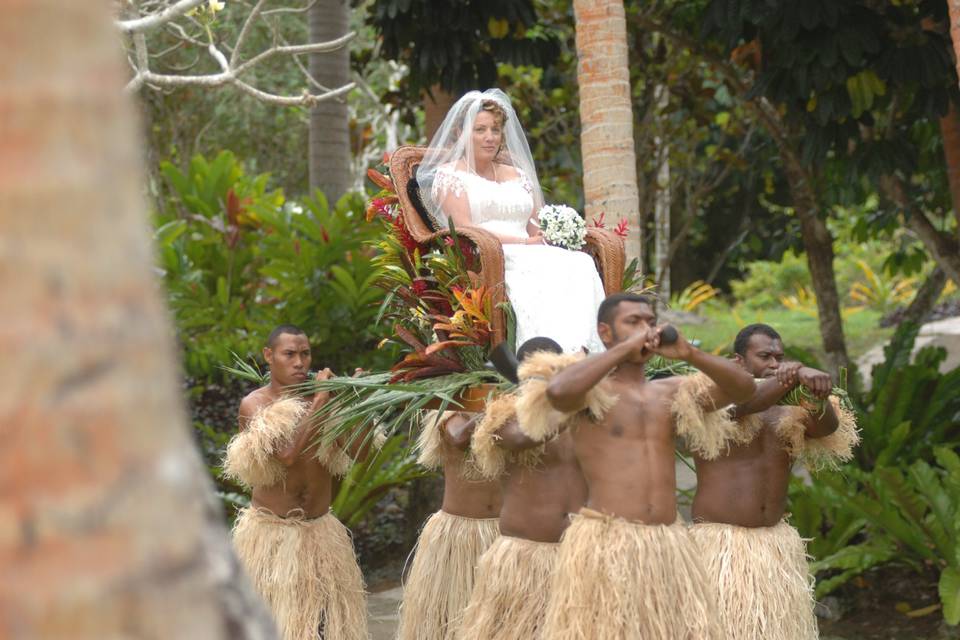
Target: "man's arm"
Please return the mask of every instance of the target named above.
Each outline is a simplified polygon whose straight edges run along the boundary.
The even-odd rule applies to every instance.
[[[546,396],[551,405],[558,410],[567,413],[580,409],[585,403],[587,394],[595,386],[614,368],[626,360],[635,352],[639,354],[646,348],[651,348],[656,344],[657,334],[653,329],[647,332],[638,332],[628,339],[601,353],[589,356],[566,367],[553,376],[547,387]]]
[[[248,395],[241,401],[238,413],[238,431],[242,432],[247,429],[251,420],[259,407],[253,395]]]
[[[303,453],[309,449],[315,433],[316,422],[315,415],[329,399],[330,395],[329,391],[319,391],[314,397],[308,410],[294,432],[294,436],[289,444],[278,451],[275,456],[283,465],[288,467],[294,464]],[[328,380],[333,374],[328,367],[316,374],[316,380]]]
[[[652,350],[667,358],[684,360],[708,376],[715,384],[709,388],[704,408],[712,411],[734,403],[741,403],[749,401],[756,391],[755,381],[749,373],[731,360],[703,352],[689,343],[682,335],[678,335],[677,340],[669,345],[659,344]]]
[[[543,442],[535,440],[526,435],[519,426],[519,423],[516,418],[512,418],[505,423],[497,432],[499,446],[508,451],[520,451],[527,450],[542,445]]]
[[[829,394],[832,387],[832,381],[829,374],[804,366],[798,362],[788,362],[780,366],[775,376],[759,383],[755,394],[749,401],[736,405],[733,416],[738,417],[761,412],[777,404],[788,393],[801,383],[806,387],[818,398],[825,399]]]
[[[455,448],[462,451],[466,451],[469,447],[473,434],[482,414],[468,414],[457,412],[452,415],[444,424],[441,432],[446,442]]]
[[[798,373],[798,383],[806,387],[818,398],[824,401],[823,411],[816,409],[808,410],[805,422],[806,426],[805,435],[809,438],[820,438],[830,435],[836,431],[839,425],[839,419],[829,399],[829,395],[832,388],[832,380],[828,374],[808,367],[802,367]]]

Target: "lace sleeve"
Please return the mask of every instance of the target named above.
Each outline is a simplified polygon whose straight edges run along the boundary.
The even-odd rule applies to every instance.
[[[535,227],[540,228],[539,211],[536,202],[536,198],[533,185],[526,173],[521,169],[517,167],[518,179],[522,188],[530,195],[534,202],[530,216],[530,218]]]
[[[447,168],[440,168],[436,172],[431,191],[432,199],[440,206],[445,198],[450,193],[457,197],[461,196],[466,190],[466,186],[462,178],[454,171]]]
[[[528,194],[533,195],[533,185],[524,171],[518,168],[516,168],[521,185]]]

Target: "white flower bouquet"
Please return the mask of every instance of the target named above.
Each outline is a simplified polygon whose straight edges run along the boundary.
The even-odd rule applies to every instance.
[[[578,250],[585,244],[586,234],[586,224],[582,217],[572,208],[566,205],[544,205],[538,212],[540,230],[547,244],[571,250]]]

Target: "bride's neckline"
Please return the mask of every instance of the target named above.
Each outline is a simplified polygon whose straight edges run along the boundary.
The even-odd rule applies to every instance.
[[[492,180],[475,172],[468,170],[455,167],[451,169],[453,172],[475,177],[490,183],[499,184],[507,184],[520,181],[523,179],[519,174],[517,177],[504,180]]]

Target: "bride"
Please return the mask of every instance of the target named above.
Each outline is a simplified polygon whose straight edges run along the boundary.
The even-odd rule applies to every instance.
[[[585,253],[546,245],[539,229],[537,214],[544,201],[526,138],[508,97],[497,88],[482,92],[472,91],[460,98],[447,114],[417,172],[417,179],[423,201],[432,218],[442,227],[448,227],[451,219],[457,229],[474,225],[491,232],[498,237],[503,245],[506,293],[517,318],[516,342],[518,346],[531,337],[542,336],[553,338],[568,352],[585,347],[593,352],[604,350],[596,329],[598,308],[605,295],[592,258]]]

